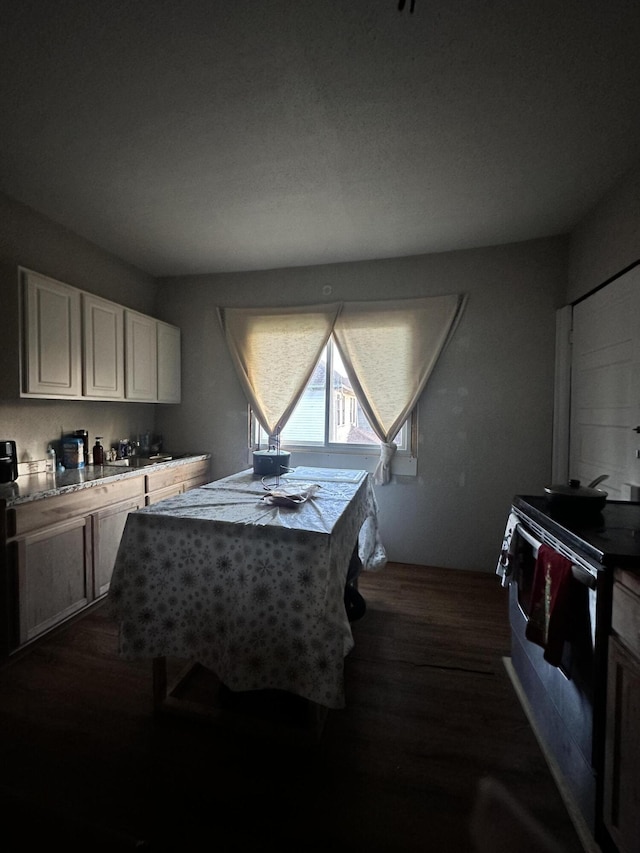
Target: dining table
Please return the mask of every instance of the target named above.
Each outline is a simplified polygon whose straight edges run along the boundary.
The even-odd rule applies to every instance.
[[[387,560],[378,525],[378,507],[370,474],[363,470],[300,467],[269,480],[248,469],[129,513],[115,562],[108,598],[111,611],[119,626],[118,655],[127,660],[146,658],[154,661],[154,696],[158,702],[166,697],[166,658],[180,658],[211,670],[228,691],[286,691],[326,709],[345,708],[344,660],[354,646],[352,626],[344,600],[348,577],[352,583],[354,555],[363,571],[382,570]]]

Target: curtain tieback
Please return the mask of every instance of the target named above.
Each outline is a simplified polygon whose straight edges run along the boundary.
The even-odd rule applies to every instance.
[[[391,461],[397,450],[397,445],[393,442],[381,444],[381,448],[380,459],[374,473],[374,482],[377,484],[385,484],[389,482],[391,478]]]

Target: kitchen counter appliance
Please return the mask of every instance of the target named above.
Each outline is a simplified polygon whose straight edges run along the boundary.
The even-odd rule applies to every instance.
[[[279,476],[286,473],[290,470],[290,463],[291,453],[282,451],[275,447],[272,447],[266,450],[253,451],[253,471],[256,476]]]
[[[0,440],[0,483],[7,483],[14,482],[18,477],[18,464],[16,442],[12,440]]]
[[[573,805],[578,807],[581,825],[605,850],[609,850],[607,833],[602,824],[603,780],[608,638],[611,626],[613,567],[640,568],[640,503],[608,501],[600,513],[579,519],[556,515],[545,497],[516,495],[512,504],[497,570],[509,592],[508,603],[511,632],[511,676],[532,724],[547,754],[559,770],[564,787]],[[563,556],[571,564],[571,575],[568,581],[570,618],[560,658],[555,666],[546,659],[544,648],[529,639],[528,624],[531,620],[536,562],[542,545],[546,553]]]

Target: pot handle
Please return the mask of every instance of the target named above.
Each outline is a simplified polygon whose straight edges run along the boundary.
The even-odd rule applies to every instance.
[[[589,482],[588,488],[594,488],[600,483],[606,479],[608,479],[609,475],[605,474],[601,475],[594,480],[590,483]]]

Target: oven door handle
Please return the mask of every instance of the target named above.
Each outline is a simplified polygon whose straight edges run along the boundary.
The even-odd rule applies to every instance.
[[[516,526],[517,533],[532,547],[534,552],[534,556],[537,557],[539,548],[542,544],[519,523]]]
[[[595,591],[597,584],[596,578],[590,571],[577,563],[572,561],[571,565],[572,575],[577,581]],[[539,548],[542,543],[540,542],[520,524],[517,524],[516,529],[518,534],[533,547],[534,554],[537,558]]]

